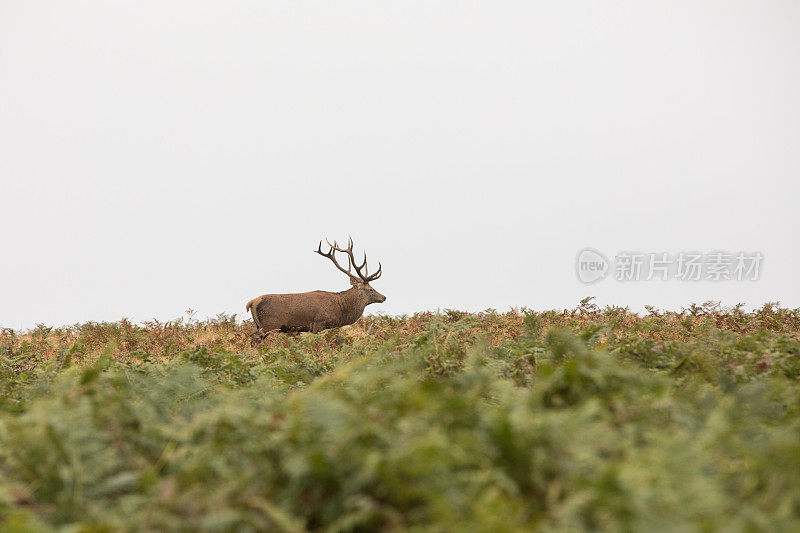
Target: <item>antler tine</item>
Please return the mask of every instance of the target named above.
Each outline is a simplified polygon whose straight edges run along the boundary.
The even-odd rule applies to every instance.
[[[366,281],[368,282],[373,281],[377,279],[381,276],[382,272],[382,266],[380,262],[379,263],[379,267],[377,271],[373,274],[368,276],[367,277]]]
[[[335,257],[335,251],[344,251],[339,248],[336,240],[332,245],[327,238],[325,240],[331,249],[326,253],[321,250],[321,240],[316,253],[331,260],[333,262],[337,269],[346,274],[352,279],[359,279],[352,274],[351,267],[350,255],[348,252],[348,269],[346,270],[338,263]]]
[[[317,253],[332,260],[337,268],[353,279],[359,279],[366,283],[379,278],[381,274],[381,265],[379,261],[379,268],[374,274],[370,275],[368,271],[367,260],[367,255],[364,251],[363,262],[359,265],[354,256],[353,249],[353,242],[352,237],[349,237],[347,247],[343,248],[339,246],[335,239],[332,245],[327,238],[325,240],[331,249],[326,253],[321,251],[321,240],[318,248]],[[335,260],[335,252],[345,253],[347,257],[348,262],[347,271]],[[351,271],[355,269],[357,277]]]
[[[338,241],[336,239],[332,245],[328,240],[328,244],[337,251],[344,253],[348,253],[352,252],[352,241],[351,239],[347,248],[343,248],[338,245]]]
[[[357,273],[362,280],[367,281],[367,272],[365,268],[367,263],[366,253],[364,253],[364,258],[362,264],[359,266],[353,256],[353,259],[353,265]],[[350,256],[352,257],[353,255],[351,251]],[[362,273],[362,269],[364,269],[364,273]]]

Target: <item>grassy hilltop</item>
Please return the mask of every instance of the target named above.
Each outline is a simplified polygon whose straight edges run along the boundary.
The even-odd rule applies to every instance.
[[[273,335],[255,350],[248,345],[253,326],[223,315],[207,321],[85,323],[65,328],[40,327],[23,333],[6,329],[0,333],[0,529],[8,531],[202,530],[349,531],[391,530],[460,531],[585,530],[650,531],[800,531],[800,311],[768,305],[752,313],[708,303],[671,314],[652,310],[644,317],[620,308],[598,308],[587,298],[574,310],[537,312],[423,313],[403,317],[369,316],[348,328],[295,336]]]

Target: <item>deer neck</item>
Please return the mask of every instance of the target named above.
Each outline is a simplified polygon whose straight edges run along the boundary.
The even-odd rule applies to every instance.
[[[352,324],[362,316],[364,309],[368,303],[367,297],[363,292],[358,290],[354,287],[340,293],[340,306],[342,319],[345,325]]]

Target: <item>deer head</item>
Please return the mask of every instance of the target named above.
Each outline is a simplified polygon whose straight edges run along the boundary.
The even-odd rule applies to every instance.
[[[386,297],[371,287],[369,283],[377,279],[381,276],[381,265],[379,261],[379,267],[376,272],[370,275],[368,273],[366,252],[360,267],[354,257],[352,238],[348,238],[348,247],[342,249],[335,240],[332,245],[327,239],[325,239],[330,249],[327,253],[322,251],[322,241],[320,241],[318,248],[315,252],[322,256],[331,260],[338,270],[346,274],[349,278],[354,291],[358,292],[367,304],[372,303],[380,303],[385,301]],[[336,261],[335,252],[345,253],[347,258],[348,266],[346,270]],[[354,267],[355,275],[351,272]]]

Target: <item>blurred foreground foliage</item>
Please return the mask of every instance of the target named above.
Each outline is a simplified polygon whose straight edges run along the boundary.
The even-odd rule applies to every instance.
[[[309,531],[425,530],[430,531],[611,530],[622,531],[800,531],[800,312],[770,304],[752,313],[708,303],[670,314],[651,309],[645,317],[620,308],[598,308],[587,298],[575,310],[465,313],[451,310],[400,317],[368,316],[349,328],[296,336],[274,335],[256,350],[247,345],[252,325],[224,315],[205,321],[86,323],[67,328],[40,327],[23,333],[5,329],[0,336],[0,527],[6,531],[114,531],[118,530]]]

